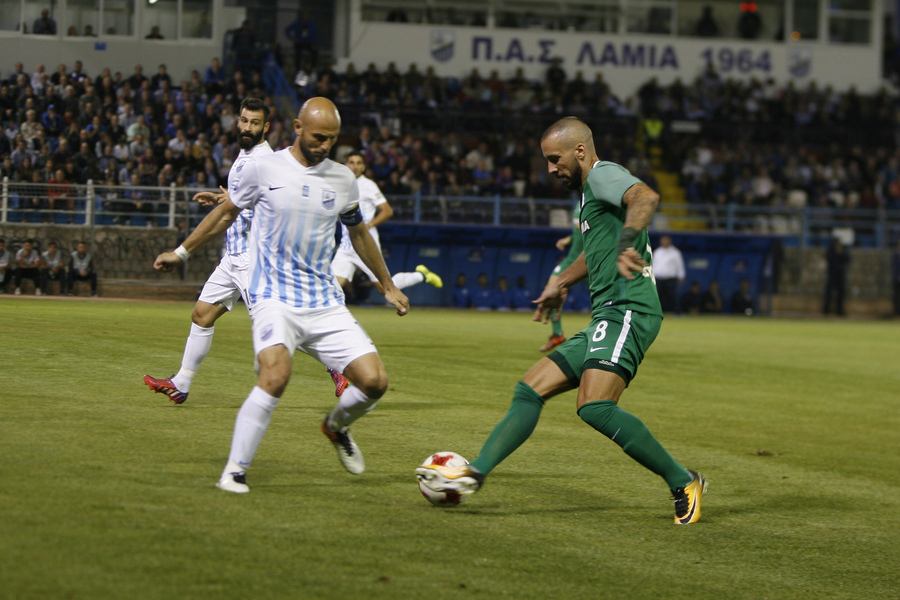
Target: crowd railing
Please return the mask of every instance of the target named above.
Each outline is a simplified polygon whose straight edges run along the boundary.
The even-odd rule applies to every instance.
[[[47,184],[14,182],[5,177],[0,184],[0,224],[15,223],[94,227],[101,226],[177,228],[182,221],[188,230],[196,226],[209,210],[192,199],[200,191],[219,191],[212,188],[166,186],[125,186],[100,184],[90,181],[85,184]],[[661,204],[651,229],[659,231],[672,230],[770,234],[793,238],[800,246],[825,244],[836,235],[856,246],[883,248],[895,245],[900,238],[900,210],[793,206],[750,206],[731,204]],[[548,227],[566,230],[571,228],[573,198],[553,199],[513,197],[497,195],[465,196],[386,193],[394,213],[392,221],[400,223],[461,224],[501,227]]]

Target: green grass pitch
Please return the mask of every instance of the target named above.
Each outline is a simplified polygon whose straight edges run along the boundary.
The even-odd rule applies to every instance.
[[[379,348],[391,379],[390,390],[373,412],[352,428],[369,467],[362,477],[346,474],[317,426],[334,401],[332,381],[317,362],[298,353],[292,378],[248,476],[251,494],[236,497],[213,488],[227,456],[235,415],[255,380],[248,316],[242,307],[218,321],[212,349],[185,404],[177,407],[142,385],[141,375],[167,376],[177,370],[189,325],[191,304],[0,298],[0,337],[3,353],[0,411],[0,599],[375,599],[816,598],[899,598],[900,584],[900,322],[669,317],[620,405],[639,416],[679,461],[704,473],[711,482],[698,525],[673,526],[673,511],[664,482],[631,461],[619,448],[580,421],[574,411],[574,391],[551,400],[532,438],[493,472],[482,490],[454,509],[432,507],[417,491],[413,468],[432,452],[451,449],[471,459],[507,408],[516,380],[540,357],[537,349],[550,331],[525,315],[415,309],[401,320],[388,308],[353,309]],[[587,315],[565,314],[568,333],[587,325]]]

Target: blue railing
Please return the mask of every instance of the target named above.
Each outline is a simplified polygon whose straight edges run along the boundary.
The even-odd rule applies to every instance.
[[[0,182],[0,223],[67,224],[79,226],[126,226],[175,228],[179,221],[186,220],[189,227],[195,226],[208,211],[191,200],[201,188],[191,187],[111,186],[88,183],[83,185],[18,183],[5,179]],[[863,247],[893,247],[900,239],[900,210],[805,207],[767,207],[702,204],[677,205],[662,204],[651,227],[653,231],[679,230],[777,235],[799,245],[822,245],[835,236],[842,237],[847,244]],[[568,230],[572,227],[572,199],[540,199],[499,196],[456,196],[416,194],[398,195],[387,193],[397,223],[467,225],[502,228],[549,228]]]

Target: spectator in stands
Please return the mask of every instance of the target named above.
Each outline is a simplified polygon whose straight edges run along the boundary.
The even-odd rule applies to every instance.
[[[160,64],[157,73],[151,77],[150,84],[151,90],[154,91],[164,89],[164,83],[167,87],[167,89],[171,89],[172,85],[171,78],[167,72],[167,68],[165,64]]]
[[[516,281],[516,289],[512,290],[511,303],[514,310],[533,312],[534,308],[532,301],[535,297],[532,290],[528,286],[526,276],[520,275]]]
[[[136,92],[142,89],[144,82],[150,81],[143,73],[143,66],[139,64],[134,67],[134,73],[129,77],[128,82],[132,91]]]
[[[453,292],[453,305],[457,308],[469,308],[472,304],[472,292],[467,284],[465,274],[459,273],[457,276]]]
[[[480,273],[477,278],[477,286],[473,291],[471,295],[471,306],[479,310],[489,310],[496,307],[496,291],[490,287],[488,278],[485,273]]]
[[[73,210],[75,201],[73,195],[73,191],[69,181],[63,169],[57,169],[53,177],[47,182],[50,184],[47,189],[48,201],[48,205],[49,210]],[[68,217],[70,221],[72,217],[71,213]],[[52,215],[47,215],[48,220]]]
[[[893,312],[894,316],[900,316],[900,240],[898,240],[897,247],[892,256],[892,277],[893,299]]]
[[[713,15],[713,10],[711,6],[707,5],[703,7],[701,18],[698,21],[695,30],[696,36],[706,38],[717,37],[719,33],[719,27],[715,18]]]
[[[497,279],[497,288],[495,292],[495,299],[494,308],[499,311],[509,311],[512,307],[512,295],[508,288],[508,279],[504,276],[499,276]]]
[[[15,288],[15,295],[21,295],[21,283],[23,279],[29,279],[34,283],[35,289],[35,295],[41,295],[41,275],[40,271],[41,263],[41,258],[39,253],[34,247],[33,240],[28,239],[24,242],[22,247],[17,252],[15,256],[16,264],[16,269],[14,274]]]
[[[165,38],[161,33],[159,26],[152,26],[151,31],[145,37],[145,39],[152,40],[161,40]]]
[[[546,71],[545,78],[546,83],[550,85],[550,89],[557,93],[561,92],[563,90],[567,76],[565,70],[561,67],[562,61],[559,57],[554,57],[551,62],[551,64]]]
[[[718,314],[723,312],[724,306],[719,287],[719,284],[717,280],[712,280],[707,291],[702,294],[700,310],[703,314]]]
[[[664,234],[660,239],[660,245],[653,253],[653,266],[661,307],[664,312],[678,312],[678,288],[684,282],[685,274],[685,267],[683,258],[679,249],[673,245],[671,237]]]
[[[702,297],[700,285],[698,281],[692,281],[689,287],[689,290],[683,294],[680,300],[680,309],[681,313],[691,315],[699,315],[702,311]]]
[[[219,58],[213,58],[210,65],[205,72],[204,81],[206,93],[211,97],[224,91],[225,75],[224,69],[221,65]]]
[[[823,314],[827,315],[832,312],[832,305],[837,316],[845,316],[845,303],[847,270],[850,262],[850,256],[842,241],[838,238],[834,238],[826,253],[826,280],[823,307]]]
[[[90,24],[86,24],[85,26],[84,24],[83,36],[86,37],[97,37],[97,35],[93,30],[93,26]]]
[[[49,286],[50,282],[55,282],[59,284],[59,292],[61,296],[65,291],[66,260],[62,253],[55,242],[49,242],[47,250],[41,254],[41,287],[45,293],[49,293]]]
[[[74,285],[75,281],[87,281],[90,283],[91,297],[97,297],[97,275],[95,271],[92,256],[88,251],[87,243],[79,241],[74,252],[71,253],[67,281],[66,295],[69,296],[73,295]]]
[[[32,29],[32,33],[38,35],[56,35],[57,31],[57,25],[54,19],[50,15],[49,9],[44,8],[41,13],[41,17],[35,20]]]
[[[85,83],[91,81],[88,75],[83,68],[83,64],[81,60],[76,60],[74,63],[73,70],[67,75],[70,82],[81,87],[83,87]]]
[[[12,258],[11,253],[6,248],[6,244],[5,239],[0,238],[0,294],[6,293],[6,288],[11,278],[12,269],[11,269],[10,265]]]
[[[740,288],[732,294],[730,301],[730,310],[731,314],[743,314],[749,316],[754,315],[755,303],[750,287],[749,279],[743,277],[740,282]]]
[[[746,3],[741,5],[741,13],[738,22],[738,28],[739,36],[743,39],[757,39],[762,28],[762,22],[755,3]]]

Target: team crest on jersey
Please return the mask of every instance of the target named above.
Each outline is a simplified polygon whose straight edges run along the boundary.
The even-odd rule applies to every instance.
[[[240,183],[241,179],[240,177],[236,177],[233,182],[231,186],[232,191],[236,191],[237,190]]]
[[[304,197],[308,197],[309,195],[309,187],[308,185],[304,185],[302,189],[302,196]]]
[[[327,210],[334,208],[335,204],[336,196],[336,192],[329,190],[323,190],[322,195],[322,199],[323,207]]]

